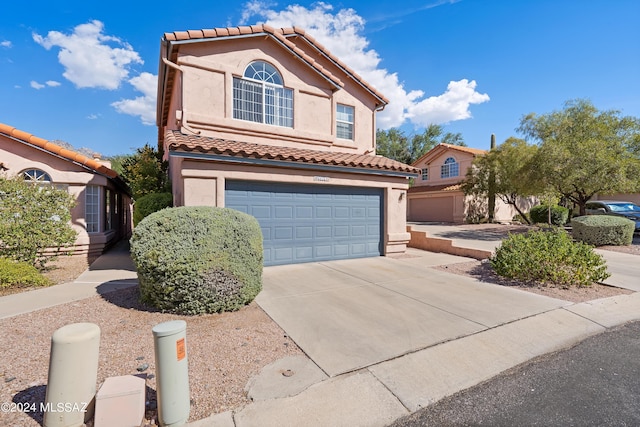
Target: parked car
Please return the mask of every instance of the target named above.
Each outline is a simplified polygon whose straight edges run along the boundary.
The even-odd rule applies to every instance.
[[[636,223],[635,230],[636,232],[640,231],[640,206],[630,202],[622,201],[614,201],[600,200],[598,201],[593,201],[587,202],[585,206],[587,215],[603,214],[606,215],[621,216],[630,219]]]

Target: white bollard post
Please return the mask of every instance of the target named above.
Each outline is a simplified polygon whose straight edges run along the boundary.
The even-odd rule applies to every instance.
[[[60,328],[54,332],[52,336],[49,368],[44,411],[44,427],[72,427],[81,426],[92,418],[95,400],[99,354],[100,328],[92,323],[73,323]]]
[[[188,369],[188,361],[186,347],[186,322],[182,320],[178,320],[161,323],[153,327],[156,370],[156,381],[159,424],[164,427],[176,427],[186,424],[190,411],[190,399]]]

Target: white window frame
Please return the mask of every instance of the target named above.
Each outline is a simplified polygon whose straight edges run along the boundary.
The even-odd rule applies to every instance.
[[[441,167],[441,178],[445,179],[446,178],[450,178],[459,176],[459,163],[452,157],[448,157],[445,161]]]
[[[104,192],[105,196],[104,207],[105,205],[105,231],[109,231],[113,229],[113,208],[111,195],[112,193],[109,188],[105,188]]]
[[[423,181],[427,181],[428,179],[428,168],[422,168],[421,171],[421,178]]]
[[[93,185],[87,185],[85,189],[85,226],[88,233],[99,233],[101,230],[101,220],[100,222],[101,214],[101,186]]]
[[[21,172],[21,176],[25,182],[37,184],[52,184],[53,182],[50,175],[44,171],[36,168],[29,168],[31,169],[26,169]]]
[[[276,126],[293,128],[294,111],[293,90],[284,87],[282,77],[274,66],[263,61],[255,61],[247,66],[242,78],[233,77],[233,118]]]
[[[354,133],[355,111],[355,107],[343,104],[337,104],[336,111],[336,137],[340,139],[354,140]]]

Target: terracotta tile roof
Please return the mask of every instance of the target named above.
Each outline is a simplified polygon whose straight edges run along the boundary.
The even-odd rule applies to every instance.
[[[6,124],[0,123],[0,134],[2,134],[25,143],[38,147],[50,153],[61,157],[72,162],[79,164],[95,172],[106,176],[110,178],[120,178],[116,172],[97,161],[75,152],[64,148],[49,141],[35,136],[29,133],[17,129]]]
[[[312,37],[306,33],[304,29],[295,26],[290,28],[274,28],[268,25],[257,25],[219,28],[173,32],[168,32],[164,34],[164,39],[168,41],[180,41],[204,39],[212,39],[222,37],[228,37],[259,34],[266,34],[275,38],[295,53],[311,66],[316,69],[339,86],[344,86],[344,83],[336,76],[330,72],[288,39],[289,38],[295,36],[303,38],[323,55],[329,59],[375,96],[384,104],[388,104],[388,99],[330,52]]]
[[[487,154],[487,150],[478,149],[474,148],[444,143],[440,143],[412,163],[412,165],[417,165],[427,160],[427,164],[435,158],[439,156],[443,152],[448,150],[452,150],[471,154],[475,156]]]
[[[461,183],[457,183],[453,184],[429,185],[412,186],[408,189],[408,193],[414,194],[417,193],[425,193],[447,191],[461,191],[462,189]]]
[[[191,152],[196,152],[233,157],[276,160],[295,163],[320,164],[358,168],[401,172],[405,173],[418,174],[420,170],[403,163],[381,156],[302,149],[242,142],[217,138],[187,135],[175,130],[166,132],[165,140],[170,150],[177,150]]]
[[[450,144],[442,143],[438,145],[440,145],[447,148],[453,149],[458,151],[470,153],[476,155],[483,155],[487,153],[487,150],[479,149],[468,147]]]

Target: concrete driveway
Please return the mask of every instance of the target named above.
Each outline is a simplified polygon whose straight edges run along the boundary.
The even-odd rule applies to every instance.
[[[433,266],[470,261],[466,258],[411,249],[401,258],[382,257],[268,267],[263,272],[263,289],[256,301],[327,375],[334,376],[376,364],[406,354],[570,304],[564,301],[501,286],[483,283],[474,279],[437,270]]]

